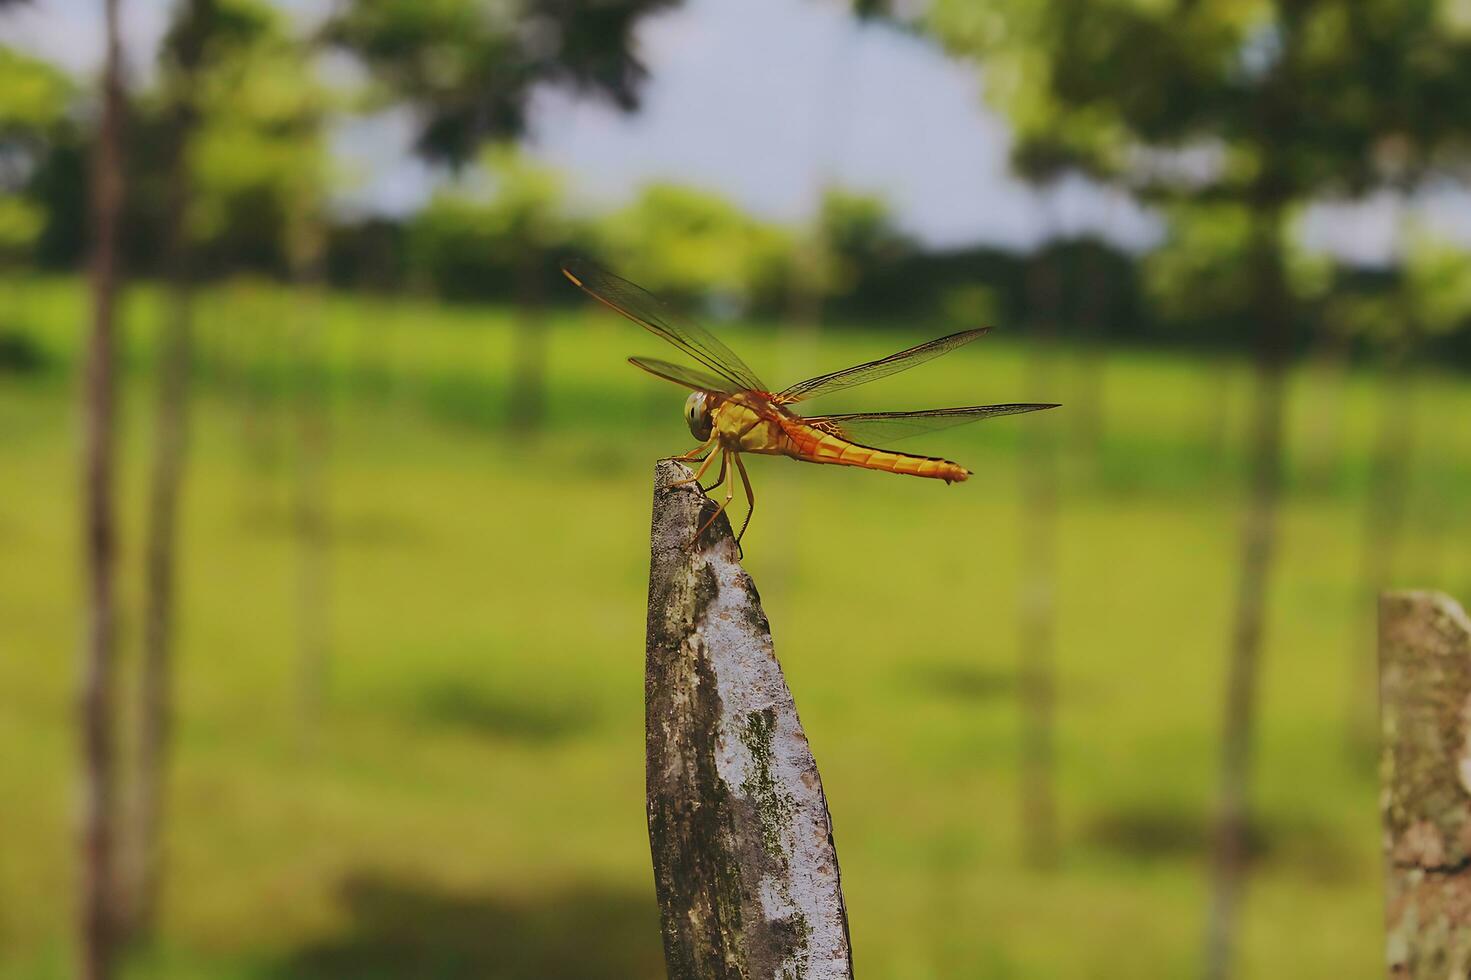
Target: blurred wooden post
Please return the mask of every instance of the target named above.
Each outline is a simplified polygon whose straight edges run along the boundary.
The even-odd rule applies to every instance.
[[[1391,592],[1381,596],[1379,629],[1382,739],[1381,800],[1386,866],[1387,969],[1389,977],[1424,979],[1471,976],[1471,621],[1455,600],[1435,592]]]
[[[692,474],[677,462],[660,461],[655,475],[646,660],[646,765],[649,832],[669,980],[838,980],[852,977],[847,922],[829,816],[816,766],[773,649],[769,627],[754,585],[738,562],[728,522],[723,517],[691,548],[692,535],[716,507],[694,484],[669,485]]]

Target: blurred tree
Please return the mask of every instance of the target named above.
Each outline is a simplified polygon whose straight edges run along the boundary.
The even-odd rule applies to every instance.
[[[0,349],[0,369],[33,370],[44,362],[36,347],[10,329],[23,328],[29,316],[23,305],[27,291],[20,287],[18,270],[38,258],[39,245],[49,217],[44,197],[35,192],[36,174],[58,143],[73,141],[71,120],[67,114],[75,93],[69,80],[53,66],[0,45]]]
[[[345,103],[340,94],[324,86],[317,73],[315,42],[294,34],[286,14],[270,3],[233,0],[219,7],[222,33],[217,53],[197,75],[194,102],[196,121],[186,155],[191,184],[186,227],[194,266],[237,271],[243,267],[283,272],[293,281],[295,296],[268,321],[256,319],[258,371],[287,371],[279,380],[290,395],[294,443],[291,455],[291,525],[295,542],[298,647],[296,695],[299,733],[304,747],[312,743],[326,701],[330,660],[327,474],[329,447],[320,296],[327,226],[326,199],[332,177],[323,130],[329,112]],[[255,377],[245,400],[247,416],[272,412],[271,400],[260,392],[267,379]],[[261,437],[275,429],[271,423],[248,416],[246,432]],[[271,335],[287,337],[284,356],[278,355]],[[256,459],[274,458],[268,448],[254,447]],[[239,326],[242,312],[230,310],[230,325]]]
[[[483,141],[517,137],[524,131],[528,101],[535,87],[548,83],[607,98],[622,110],[635,110],[646,71],[635,52],[634,30],[641,17],[675,6],[679,0],[611,0],[594,4],[555,0],[520,0],[492,6],[470,0],[349,0],[327,27],[328,37],[362,58],[381,87],[382,100],[410,104],[419,114],[418,150],[428,159],[458,167],[474,159]]]
[[[620,273],[658,293],[689,301],[715,296],[725,303],[746,307],[776,308],[787,291],[787,277],[791,268],[792,236],[787,229],[755,219],[718,194],[674,184],[658,183],[647,185],[631,205],[602,217],[598,225],[598,246],[604,254],[617,257]]]
[[[202,255],[212,255],[217,269],[236,269],[249,262],[252,250],[281,254],[285,270],[298,278],[306,267],[321,263],[326,200],[332,177],[323,130],[328,113],[344,103],[342,96],[321,84],[313,60],[317,49],[308,40],[293,35],[287,15],[263,0],[221,3],[228,12],[234,36],[223,40],[220,55],[199,78],[198,125],[190,144],[189,163],[194,182],[187,233]]]
[[[1033,866],[1050,870],[1058,861],[1057,809],[1055,795],[1055,670],[1058,467],[1056,436],[1052,426],[1046,424],[1028,428],[1023,469],[1023,534],[1018,673],[1022,705],[1022,804],[1021,821],[1026,857]],[[1046,392],[1052,390],[1058,322],[1062,306],[1062,278],[1058,258],[1040,249],[1028,268],[1030,342],[1027,381],[1029,391]]]
[[[1338,293],[1354,286],[1355,271],[1336,265],[1330,270],[1325,293],[1315,299],[1310,324],[1312,331],[1303,387],[1308,404],[1305,412],[1307,429],[1302,454],[1302,477],[1305,487],[1325,492],[1338,485],[1343,457],[1345,390],[1356,339],[1343,320],[1343,307],[1337,301]]]
[[[1168,234],[1163,244],[1143,261],[1145,292],[1163,320],[1181,330],[1228,337],[1234,325],[1250,317],[1250,274],[1248,264],[1251,219],[1244,208],[1229,202],[1175,203],[1169,210]],[[1201,415],[1202,442],[1214,464],[1225,460],[1232,414],[1234,362],[1230,357],[1216,356],[1206,377]]]
[[[625,111],[635,110],[646,71],[635,52],[634,29],[642,17],[674,6],[678,0],[607,0],[594,4],[560,0],[517,0],[492,6],[472,0],[348,0],[328,25],[327,37],[362,58],[379,87],[380,102],[409,104],[418,114],[417,148],[425,159],[458,169],[474,159],[485,141],[517,138],[525,129],[530,95],[539,86],[550,84],[603,97]],[[544,368],[541,357],[538,274],[527,256],[521,264],[521,273],[532,278],[516,290],[521,314],[513,381],[512,416],[518,432],[527,433],[543,413],[538,400]],[[550,247],[539,250],[544,262]]]
[[[1413,344],[1466,329],[1471,321],[1471,253],[1465,246],[1415,227],[1408,236],[1408,247],[1402,263],[1401,284],[1404,304],[1399,337],[1384,338],[1390,342]],[[1373,338],[1382,336],[1369,322],[1362,326]]]
[[[1416,445],[1415,392],[1415,353],[1428,341],[1466,328],[1471,321],[1471,253],[1406,221],[1402,239],[1406,245],[1397,274],[1384,290],[1343,294],[1334,300],[1334,318],[1346,334],[1360,338],[1381,351],[1386,367],[1378,387],[1378,415],[1370,464],[1361,557],[1361,608],[1374,610],[1380,593],[1394,584],[1399,543],[1403,535]],[[1350,744],[1363,745],[1377,727],[1376,666],[1372,644],[1355,643],[1350,653],[1354,666],[1349,711]],[[1367,637],[1374,633],[1368,621],[1357,632]]]
[[[575,222],[566,209],[564,183],[558,173],[531,160],[509,143],[484,148],[470,185],[439,191],[414,221],[411,233],[411,266],[437,285],[441,294],[466,298],[494,289],[506,274],[521,311],[509,404],[509,418],[515,434],[533,433],[540,425],[543,400],[544,335],[542,317],[547,289],[558,281],[554,254],[574,237]]]
[[[196,251],[218,233],[201,220],[200,207],[230,196],[238,181],[218,181],[197,165],[200,129],[239,128],[226,118],[247,113],[254,102],[235,87],[253,68],[262,46],[279,43],[280,34],[273,10],[256,0],[185,0],[175,8],[174,19],[163,42],[156,88],[139,105],[148,115],[147,132],[159,136],[165,158],[156,172],[163,186],[148,186],[145,176],[142,197],[161,208],[164,243],[162,269],[169,295],[158,347],[158,389],[155,415],[153,456],[145,529],[143,638],[139,695],[136,781],[120,863],[119,924],[122,932],[136,937],[153,929],[162,875],[162,831],[168,749],[172,714],[172,672],[178,512],[184,469]],[[229,80],[230,99],[219,86],[221,74]],[[235,140],[236,152],[248,153],[250,148]]]
[[[286,261],[295,287],[291,310],[284,312],[290,339],[295,441],[293,449],[292,527],[296,543],[296,593],[298,641],[298,719],[300,743],[305,751],[314,749],[328,697],[330,677],[330,526],[327,477],[330,452],[329,399],[321,295],[325,272],[327,194],[331,178],[325,146],[324,122],[336,99],[318,83],[312,58],[316,46],[282,33],[270,44],[253,49],[254,58],[237,66],[243,74],[236,80],[243,88],[253,79],[259,82],[251,127],[201,131],[200,173],[217,179],[221,188],[247,187],[262,176],[282,206]],[[260,169],[238,167],[229,152],[233,143],[255,134]]]
[[[1047,242],[1039,250],[1035,261],[1071,260],[1051,276],[1060,293],[1052,305],[1061,317],[1066,310],[1079,336],[1080,363],[1076,398],[1069,398],[1070,416],[1081,447],[1091,456],[1096,454],[1104,428],[1102,334],[1113,305],[1108,247],[1101,241],[1087,243],[1092,247],[1070,249],[1072,255],[1047,255]],[[1011,155],[1011,168],[1045,197],[1055,197],[1064,180],[1080,180],[1106,192],[1118,191],[1121,148],[1114,142],[1122,135],[1115,129],[1091,125],[1081,118],[1071,118],[1053,106],[1053,113],[1041,114],[1019,133]],[[1080,297],[1070,305],[1062,295],[1064,281],[1082,282]],[[1062,230],[1048,227],[1049,238]]]
[[[1098,335],[1109,305],[1106,260],[1102,247],[1081,249],[1054,242],[1061,232],[1058,197],[1065,180],[1082,179],[1105,187],[1116,181],[1122,132],[1074,112],[1057,101],[1042,104],[1018,118],[1011,169],[1033,186],[1038,200],[1044,240],[1027,262],[1027,321],[1032,331],[1027,384],[1038,392],[1054,388],[1057,337],[1065,316],[1084,331],[1081,396],[1069,411],[1086,446],[1096,449],[1102,430],[1101,346]],[[1060,462],[1055,427],[1046,423],[1028,429],[1023,491],[1025,540],[1020,610],[1019,671],[1022,700],[1022,823],[1027,859],[1038,868],[1051,868],[1058,860],[1055,766],[1056,519]],[[1067,303],[1067,281],[1077,279],[1077,266],[1087,265],[1088,294],[1082,302]]]
[[[1162,209],[1167,221],[1167,238],[1143,260],[1143,278],[1147,297],[1167,326],[1179,332],[1191,331],[1227,342],[1252,315],[1251,270],[1251,214],[1239,203],[1222,200],[1199,202],[1173,200]],[[1310,253],[1291,240],[1284,242],[1284,284],[1301,316],[1321,307],[1333,285],[1333,264],[1327,257]],[[1233,363],[1224,357],[1215,359],[1215,368],[1204,388],[1203,441],[1217,461],[1224,457],[1230,419]]]
[[[79,827],[78,975],[85,980],[105,980],[113,974],[116,940],[112,918],[114,841],[115,738],[114,734],[116,601],[116,530],[114,490],[115,408],[115,317],[117,282],[117,230],[124,190],[122,135],[125,95],[119,35],[118,0],[103,0],[104,38],[99,131],[93,162],[91,233],[92,263],[92,317],[82,389],[82,536],[85,583],[85,626],[77,702],[82,771],[82,794]]]
[[[372,216],[362,218],[334,221],[329,230],[326,256],[328,281],[335,287],[382,293],[397,291],[405,284],[408,275],[407,260],[408,227],[396,218]]]
[[[1052,868],[1058,860],[1055,784],[1055,748],[1056,522],[1059,466],[1054,428],[1045,423],[1028,429],[1023,492],[1024,531],[1022,600],[1020,609],[1019,672],[1022,701],[1022,826],[1028,860],[1038,868]],[[1030,343],[1028,385],[1034,391],[1049,391],[1053,385],[1058,327],[1064,306],[1064,280],[1061,256],[1045,247],[1058,231],[1055,213],[1058,187],[1066,177],[1093,169],[1097,158],[1091,152],[1055,141],[1034,130],[1018,142],[1011,158],[1012,169],[1033,185],[1040,201],[1044,241],[1029,263],[1028,278]]]
[[[1076,322],[1078,331],[1078,356],[1070,400],[1077,407],[1071,421],[1076,445],[1090,462],[1097,463],[1106,430],[1107,406],[1105,387],[1105,348],[1111,328],[1110,319],[1119,288],[1115,283],[1115,270],[1111,268],[1111,247],[1100,238],[1086,238],[1077,243],[1080,247],[1078,277],[1081,281]]]
[[[30,257],[46,223],[45,205],[28,192],[33,178],[51,144],[62,138],[74,92],[70,81],[56,67],[0,45],[0,269]]]
[[[569,208],[565,181],[560,173],[519,151],[514,143],[504,142],[485,146],[473,168],[463,174],[456,184],[440,188],[408,227],[409,272],[429,282],[439,294],[459,301],[508,295],[514,289],[520,275],[521,252],[525,246],[537,252],[552,248],[586,233]],[[539,270],[547,283],[564,281],[556,267]]]
[[[892,276],[900,265],[918,252],[918,244],[897,227],[891,208],[884,199],[876,195],[850,191],[834,187],[824,193],[816,223],[816,234],[820,258],[819,275],[814,284],[825,300],[853,315],[863,315],[861,298],[866,286]]]
[[[1294,204],[1325,194],[1357,192],[1375,178],[1374,146],[1389,132],[1429,145],[1454,119],[1471,63],[1441,20],[1443,4],[1355,0],[1171,0],[1146,4],[1130,0],[1010,0],[982,5],[959,0],[938,0],[927,14],[929,24],[953,49],[986,57],[987,89],[1023,132],[1048,124],[1064,133],[1113,134],[1103,145],[1123,149],[1134,186],[1162,197],[1232,202],[1245,213],[1245,293],[1258,334],[1250,457],[1251,475],[1228,684],[1213,890],[1206,958],[1207,977],[1228,977],[1246,861],[1249,766],[1267,586],[1273,555],[1283,445],[1284,367],[1296,314],[1286,268],[1285,223]]]

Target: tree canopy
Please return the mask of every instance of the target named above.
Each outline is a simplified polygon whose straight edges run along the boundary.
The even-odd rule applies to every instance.
[[[927,23],[953,51],[984,57],[988,94],[1013,122],[1023,143],[1047,136],[1052,148],[1127,177],[1143,193],[1235,198],[1266,194],[1282,201],[1313,194],[1358,191],[1381,176],[1396,153],[1434,157],[1456,142],[1464,122],[1456,108],[1471,90],[1466,27],[1454,27],[1454,3],[1375,0],[1053,0],[1047,3],[1009,0],[986,4],[936,0]]]
[[[61,72],[49,64],[0,45],[0,259],[28,254],[44,230],[47,217],[43,202],[29,192],[34,175],[52,146],[65,137],[69,111],[76,94],[73,85]]]
[[[648,73],[635,52],[634,29],[641,17],[675,5],[679,0],[603,0],[595,5],[561,0],[518,0],[493,5],[470,0],[350,0],[327,26],[328,38],[363,59],[377,84],[381,101],[409,103],[419,115],[418,148],[427,159],[459,167],[473,160],[481,142],[518,136],[525,130],[528,102],[536,86],[549,83],[600,96],[627,111],[637,106],[639,88]]]
[[[475,165],[456,184],[439,189],[412,222],[409,243],[411,269],[418,278],[433,285],[439,293],[459,300],[515,292],[517,276],[531,276],[550,282],[557,269],[545,263],[533,270],[526,268],[528,256],[540,258],[586,234],[569,209],[563,175],[525,155],[509,142],[482,148]]]
[[[719,194],[674,184],[650,183],[631,204],[610,214],[598,223],[598,245],[607,255],[616,255],[623,273],[652,290],[690,298],[711,293],[749,306],[784,290],[794,234],[783,227],[756,219]]]

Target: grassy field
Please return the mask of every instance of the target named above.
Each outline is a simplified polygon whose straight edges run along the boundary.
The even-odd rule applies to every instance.
[[[172,783],[163,937],[130,960],[131,977],[329,977],[652,978],[663,975],[642,805],[642,641],[652,460],[688,447],[678,392],[621,363],[629,353],[667,354],[655,338],[601,316],[559,316],[550,327],[547,425],[535,436],[508,437],[502,423],[512,336],[507,312],[333,297],[304,303],[262,287],[229,286],[202,296],[199,377],[184,529],[177,758]],[[969,464],[977,476],[957,487],[761,458],[751,464],[761,502],[745,548],[830,796],[860,975],[871,979],[1194,977],[1204,925],[1204,833],[1214,789],[1227,627],[1232,605],[1248,379],[1242,364],[1124,351],[1105,358],[1103,440],[1095,452],[1077,445],[1069,410],[989,422],[920,445]],[[1375,757],[1352,723],[1372,708],[1372,617],[1358,580],[1377,385],[1369,374],[1334,383],[1294,376],[1290,474],[1261,690],[1256,789],[1260,847],[1241,939],[1246,978],[1381,976]],[[23,334],[47,366],[0,381],[0,979],[67,976],[75,751],[69,722],[79,617],[74,368],[85,296],[73,280],[7,285],[0,329]],[[1066,447],[1059,531],[1059,796],[1064,837],[1057,871],[1031,872],[1020,858],[1016,697],[1023,431],[1051,424]],[[1418,451],[1396,579],[1470,594],[1471,382],[1430,374],[1417,382]],[[300,555],[292,530],[300,350],[321,351],[323,370],[305,381],[326,396],[331,545],[319,618],[331,639],[330,695],[323,718],[305,734],[297,697]],[[1017,330],[826,408],[1071,399],[1080,367],[1065,350],[1050,390],[1029,390]],[[125,677],[134,665],[156,297],[143,291],[128,302],[122,485]],[[775,383],[886,353],[933,332],[828,331],[806,352],[774,330],[731,330],[732,344]],[[1208,433],[1223,398],[1227,439],[1216,447]]]

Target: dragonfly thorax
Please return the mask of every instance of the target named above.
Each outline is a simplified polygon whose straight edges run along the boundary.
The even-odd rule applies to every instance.
[[[697,391],[691,394],[685,404],[684,413],[687,424],[693,436],[702,441],[709,440],[713,425],[712,406],[713,400],[707,392]]]

